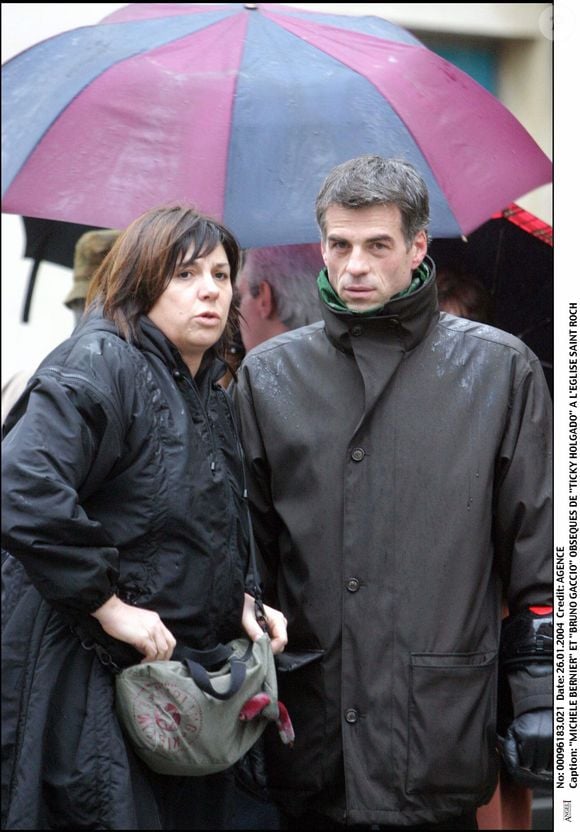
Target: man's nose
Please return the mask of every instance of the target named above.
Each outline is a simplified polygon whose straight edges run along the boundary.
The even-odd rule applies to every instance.
[[[368,261],[362,248],[354,247],[351,251],[347,266],[348,272],[353,276],[366,274],[368,271]]]

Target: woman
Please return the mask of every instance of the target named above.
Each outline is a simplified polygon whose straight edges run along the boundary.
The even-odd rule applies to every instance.
[[[72,336],[46,357],[8,418],[3,446],[4,546],[27,573],[4,631],[4,826],[11,829],[77,828],[82,829],[218,828],[225,824],[227,774],[198,779],[155,775],[136,759],[123,737],[114,713],[112,664],[121,667],[135,662],[169,660],[177,642],[204,650],[246,632],[253,641],[261,635],[251,595],[244,592],[248,561],[248,533],[239,443],[228,397],[217,383],[225,368],[219,357],[238,321],[232,298],[241,252],[229,230],[185,205],[149,210],[122,233],[96,274],[88,293],[89,312]],[[285,620],[279,612],[265,608],[274,653],[286,644]]]

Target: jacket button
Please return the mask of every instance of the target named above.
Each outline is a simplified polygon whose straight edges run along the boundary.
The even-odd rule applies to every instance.
[[[360,587],[360,581],[356,578],[351,578],[346,581],[346,587],[348,591],[353,593],[358,591]]]
[[[356,337],[361,336],[363,333],[363,328],[360,324],[356,324],[358,325],[355,325],[350,328],[350,332],[351,336]]]
[[[181,381],[183,377],[182,373],[178,369],[174,369],[172,372],[173,378],[177,381]]]
[[[347,723],[352,724],[356,723],[358,720],[358,712],[354,709],[351,708],[346,710],[344,716]]]
[[[352,451],[351,456],[352,460],[356,462],[361,462],[365,455],[365,453],[364,449],[360,448],[356,448]]]

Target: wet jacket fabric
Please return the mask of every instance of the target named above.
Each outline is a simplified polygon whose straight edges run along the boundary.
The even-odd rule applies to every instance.
[[[240,414],[255,532],[269,575],[268,596],[288,617],[289,652],[324,651],[322,659],[279,677],[280,695],[292,715],[297,737],[294,749],[269,747],[269,778],[277,799],[289,810],[300,803],[350,823],[409,825],[442,821],[489,800],[497,779],[496,698],[502,591],[513,614],[531,604],[549,604],[551,589],[550,400],[540,363],[522,342],[503,331],[438,312],[434,267],[430,278],[418,291],[389,303],[380,314],[368,316],[334,312],[323,304],[323,321],[276,337],[251,351],[243,363],[234,397]],[[517,711],[550,705],[552,683],[522,673],[517,681]]]
[[[113,709],[113,676],[91,647],[98,643],[102,660],[124,665],[142,658],[135,650],[107,636],[91,613],[114,594],[129,603],[157,611],[179,642],[202,650],[240,635],[247,556],[247,526],[243,506],[242,462],[231,403],[215,379],[224,372],[222,363],[211,357],[192,380],[176,349],[146,317],[141,320],[141,347],[129,345],[111,324],[96,313],[42,363],[7,421],[3,450],[3,547],[13,556],[2,566],[11,613],[3,631],[4,727],[3,809],[7,828],[156,828],[156,813],[142,768],[124,742]],[[24,568],[27,580],[17,578]]]

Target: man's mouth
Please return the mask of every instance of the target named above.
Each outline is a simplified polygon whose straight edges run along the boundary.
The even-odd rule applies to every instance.
[[[345,287],[344,291],[353,294],[365,295],[374,292],[374,288],[369,286],[351,285]]]

